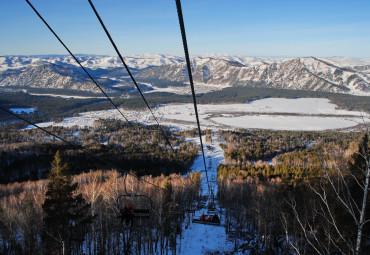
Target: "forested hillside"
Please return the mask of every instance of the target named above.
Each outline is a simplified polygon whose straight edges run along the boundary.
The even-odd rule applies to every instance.
[[[137,124],[134,129],[129,125],[123,122],[115,120],[95,121],[95,127],[82,129],[77,127],[71,128],[53,127],[48,129],[60,137],[83,148],[70,146],[37,129],[32,129],[20,131],[1,127],[0,138],[0,179],[2,183],[29,180],[36,180],[46,177],[50,168],[50,163],[56,151],[60,150],[73,167],[74,174],[95,169],[110,169],[131,170],[140,175],[156,175],[182,172],[186,171],[198,153],[198,148],[194,144],[185,142],[181,136],[172,135],[170,139],[172,146],[176,149],[175,154],[155,127],[147,127]]]
[[[370,145],[367,134],[355,133],[321,132],[255,132],[241,131],[239,132],[223,132],[226,163],[218,167],[219,200],[226,210],[227,221],[230,228],[236,229],[231,235],[244,240],[244,250],[258,253],[279,254],[335,254],[343,252],[345,254],[358,254],[358,250],[367,251],[369,225],[365,222],[370,218],[369,199],[365,191],[368,187],[369,161]]]

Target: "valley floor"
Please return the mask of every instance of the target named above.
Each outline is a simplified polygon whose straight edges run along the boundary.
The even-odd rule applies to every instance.
[[[370,115],[362,112],[337,109],[336,105],[331,103],[328,99],[318,98],[300,98],[296,99],[274,98],[268,98],[266,99],[257,100],[244,104],[236,104],[198,105],[201,125],[203,129],[232,129],[239,128],[283,130],[294,130],[317,131],[337,129],[351,129],[361,125],[368,125],[370,122]],[[195,128],[195,118],[194,109],[192,104],[169,104],[159,106],[154,110],[154,114],[158,117],[160,124],[183,130],[191,129]],[[68,127],[75,126],[93,126],[96,119],[117,119],[122,118],[116,110],[107,110],[81,113],[76,117],[65,118],[61,123],[54,123],[48,122],[38,124],[43,127],[51,125]],[[149,111],[145,109],[140,111],[123,109],[124,114],[130,121],[137,122],[148,125],[155,124],[155,123]]]

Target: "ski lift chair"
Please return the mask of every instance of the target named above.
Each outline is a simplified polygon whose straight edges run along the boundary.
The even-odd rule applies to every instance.
[[[218,215],[219,211],[213,202],[208,203],[207,214],[205,215],[205,219],[211,218],[211,221],[205,220],[201,220],[199,216],[199,218],[195,218],[191,221],[194,223],[209,225],[221,226],[221,221]]]
[[[149,218],[151,217],[152,207],[152,202],[151,200],[148,196],[135,194],[131,193],[133,194],[127,194],[121,195],[117,197],[117,205],[119,205],[119,208],[122,209],[129,206],[132,206],[134,211],[133,210],[134,218]]]
[[[150,219],[153,211],[152,206],[152,202],[151,198],[145,195],[132,193],[128,193],[126,189],[126,174],[124,180],[124,190],[126,194],[123,194],[117,197],[116,201],[120,214],[117,218],[125,219],[128,217],[131,219],[139,219],[138,223],[142,223],[144,219]],[[125,211],[130,207],[134,208],[125,212]]]
[[[194,218],[192,221],[192,223],[200,224],[209,225],[220,226],[221,224],[220,220],[216,221],[218,222],[214,221],[200,220],[200,218]],[[206,218],[210,217],[210,215],[205,215]]]

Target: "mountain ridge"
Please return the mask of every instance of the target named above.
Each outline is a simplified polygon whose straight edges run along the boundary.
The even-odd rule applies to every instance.
[[[191,57],[191,63],[194,81],[197,85],[217,90],[227,87],[242,86],[330,92],[339,93],[370,96],[370,79],[369,66],[365,61],[363,65],[358,66],[360,60],[355,60],[351,62],[349,58],[335,57],[331,59],[326,59],[313,57],[287,58],[278,59],[270,58],[241,57],[222,55],[217,59],[217,55]],[[33,57],[27,56],[6,56],[0,58],[0,87],[8,87],[27,86],[37,88],[45,88],[83,90],[97,92],[91,81],[80,69],[72,58],[68,56]],[[147,55],[126,57],[125,61],[135,72],[135,78],[139,81],[149,83],[153,82],[160,83],[165,87],[188,83],[187,69],[183,58],[175,56],[156,54],[145,54]],[[78,55],[82,65],[92,72],[95,79],[107,79],[115,86],[122,86],[129,81],[120,61],[117,57],[103,56]],[[354,65],[345,66],[336,64],[340,60]]]
[[[339,93],[347,93],[357,95],[370,95],[370,77],[366,74],[360,72],[348,67],[344,68],[335,65],[313,57],[291,59],[281,63],[276,63],[253,66],[234,65],[226,60],[218,60],[211,58],[192,58],[191,63],[194,81],[198,83],[219,86],[243,86],[290,89],[295,89],[332,92]],[[168,83],[169,81],[180,82],[187,82],[187,71],[184,63],[170,65],[165,65],[157,67],[150,67],[138,73],[137,77],[143,79],[148,79],[161,80]]]

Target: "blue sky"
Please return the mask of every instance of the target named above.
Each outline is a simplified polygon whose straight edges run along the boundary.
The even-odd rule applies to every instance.
[[[232,0],[182,0],[184,18],[187,34],[190,54],[197,55],[212,53],[222,53],[249,56],[287,56],[291,57],[306,56],[324,57],[343,56],[362,58],[370,58],[370,1],[349,0],[323,1],[280,0],[268,1]],[[183,51],[176,10],[175,0],[92,0],[123,55],[155,53],[183,55]],[[30,0],[34,5],[74,53],[116,55],[93,13],[87,0]],[[0,55],[68,54],[39,19],[24,0],[0,0]]]

